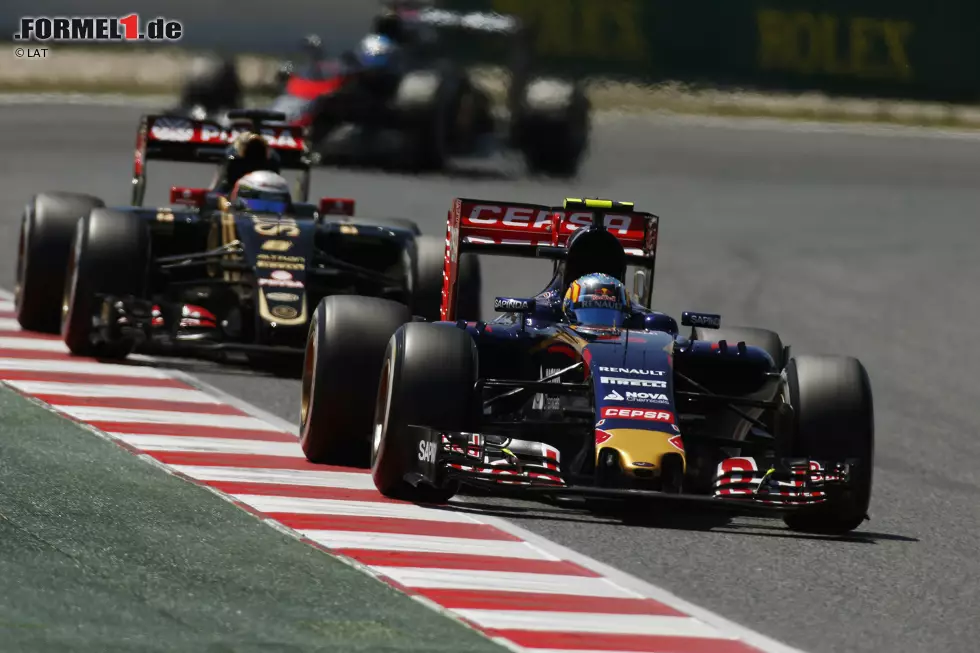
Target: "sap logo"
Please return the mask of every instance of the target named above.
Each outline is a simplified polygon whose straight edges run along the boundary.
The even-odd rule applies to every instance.
[[[626,392],[626,399],[629,401],[657,403],[669,403],[669,400],[665,394],[640,392]]]
[[[419,451],[418,456],[419,461],[435,464],[436,460],[436,444],[428,441],[420,441],[418,448]]]
[[[635,419],[665,423],[673,423],[674,417],[672,413],[664,411],[649,410],[617,407],[607,407],[602,409],[601,418]]]
[[[606,372],[624,374],[647,375],[656,376],[664,376],[666,371],[660,370],[646,370],[630,368],[617,368],[600,366],[599,369],[602,372]]]
[[[623,401],[624,397],[619,393],[615,390],[613,390],[603,398],[605,400],[618,401]]]
[[[659,381],[643,379],[632,379],[613,377],[601,377],[600,379],[602,384],[619,385],[638,387],[663,388],[667,387],[666,381]]]

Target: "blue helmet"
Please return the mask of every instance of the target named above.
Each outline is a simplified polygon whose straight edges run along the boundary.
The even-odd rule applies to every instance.
[[[233,206],[238,209],[259,213],[265,213],[286,214],[291,208],[291,199],[288,182],[282,176],[270,171],[256,171],[243,176],[235,185],[229,198]]]
[[[394,43],[387,37],[381,35],[373,34],[362,39],[355,53],[358,62],[365,68],[372,69],[382,67],[388,64],[391,56],[395,49]]]
[[[563,301],[563,313],[571,324],[586,327],[617,328],[622,326],[630,312],[630,300],[622,282],[608,274],[596,273],[583,276],[570,284]]]

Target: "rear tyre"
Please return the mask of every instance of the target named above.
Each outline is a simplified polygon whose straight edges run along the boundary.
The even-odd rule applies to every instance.
[[[300,444],[308,460],[315,463],[364,467],[370,464],[371,438],[379,375],[389,339],[401,325],[411,320],[411,313],[407,306],[384,299],[356,296],[329,296],[322,300],[312,316],[303,367],[300,424]]]
[[[105,358],[125,358],[135,346],[134,341],[93,342],[93,318],[100,301],[95,297],[96,293],[107,295],[143,297],[146,289],[150,257],[150,236],[146,225],[137,217],[121,212],[98,208],[79,220],[66,268],[67,279],[64,286],[61,331],[64,340],[72,354]]]
[[[454,126],[465,91],[463,78],[452,66],[443,65],[427,70],[418,70],[406,74],[399,84],[393,104],[401,115],[402,121],[412,133],[413,148],[411,165],[421,171],[437,171],[444,168],[451,154]]]
[[[588,146],[590,127],[590,103],[580,85],[553,79],[539,78],[528,83],[518,104],[518,110],[513,119],[512,136],[522,151],[529,170],[533,173],[565,178],[574,177],[578,172]]]
[[[390,340],[381,373],[377,396],[372,453],[372,475],[377,489],[385,496],[410,501],[428,503],[445,503],[458,492],[458,484],[450,482],[447,486],[438,488],[423,484],[413,486],[405,480],[405,474],[417,469],[418,437],[409,425],[425,426],[446,431],[467,431],[476,413],[474,385],[477,379],[478,357],[475,343],[466,331],[448,326],[439,326],[423,323],[409,323],[400,328]]]
[[[446,245],[445,240],[430,236],[421,236],[416,239],[417,253],[417,270],[415,279],[413,312],[429,321],[439,321],[442,301]],[[460,256],[458,267],[457,295],[458,299],[456,316],[467,321],[478,321],[480,317],[480,301],[482,289],[482,278],[479,258],[470,252]]]
[[[823,461],[857,463],[852,468],[853,490],[844,493],[810,511],[788,514],[783,520],[792,530],[811,533],[841,534],[854,530],[863,523],[868,511],[872,488],[874,457],[874,417],[872,393],[867,372],[858,359],[838,356],[801,356],[791,360],[787,367],[787,381],[788,399],[794,410],[793,455]]]
[[[22,218],[19,238],[15,293],[15,305],[18,322],[25,330],[59,334],[60,328],[63,290],[65,286],[66,268],[77,222],[93,209],[105,206],[102,200],[88,195],[69,193],[42,193],[33,197],[26,207]]]
[[[223,108],[236,108],[242,105],[242,95],[241,84],[235,61],[229,58],[220,58],[213,56],[201,56],[192,61],[192,67],[182,87],[180,105],[181,109],[203,108],[209,115]]]

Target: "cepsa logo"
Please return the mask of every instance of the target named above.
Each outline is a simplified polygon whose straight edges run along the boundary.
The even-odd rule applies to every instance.
[[[549,232],[553,214],[557,213],[551,209],[526,206],[508,206],[479,204],[470,206],[468,211],[464,216],[463,224],[476,227],[488,227],[496,225],[513,228],[522,228],[532,231],[545,233]],[[641,239],[644,233],[644,221],[642,217],[627,214],[617,215],[610,214],[605,216],[605,225],[611,232],[624,236],[629,234]],[[568,213],[557,211],[562,220],[563,232],[570,233],[581,227],[586,227],[592,224],[593,213],[589,212],[578,212]]]
[[[672,413],[665,411],[649,410],[618,407],[604,407],[601,412],[601,418],[620,419],[628,419],[650,421],[665,423],[674,423],[674,417]]]

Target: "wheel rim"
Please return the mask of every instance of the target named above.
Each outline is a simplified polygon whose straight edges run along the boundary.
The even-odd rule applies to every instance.
[[[386,359],[379,380],[379,388],[375,411],[375,421],[372,438],[371,463],[373,468],[378,457],[387,427],[388,415],[390,407],[390,374],[391,364],[390,359]]]
[[[18,246],[17,272],[14,291],[15,299],[15,306],[19,308],[21,304],[22,298],[23,286],[27,263],[26,236],[26,219],[22,224],[19,236]]]
[[[81,231],[79,230],[78,240],[76,241],[75,246],[70,249],[66,269],[66,281],[63,293],[61,313],[61,333],[65,335],[68,324],[70,320],[71,308],[76,291],[77,281],[77,255],[79,242],[81,239]]]
[[[301,401],[301,424],[305,427],[308,420],[311,406],[315,374],[316,343],[318,332],[315,326],[318,316],[314,314],[313,321],[314,326],[310,331],[306,345],[302,380]]]

